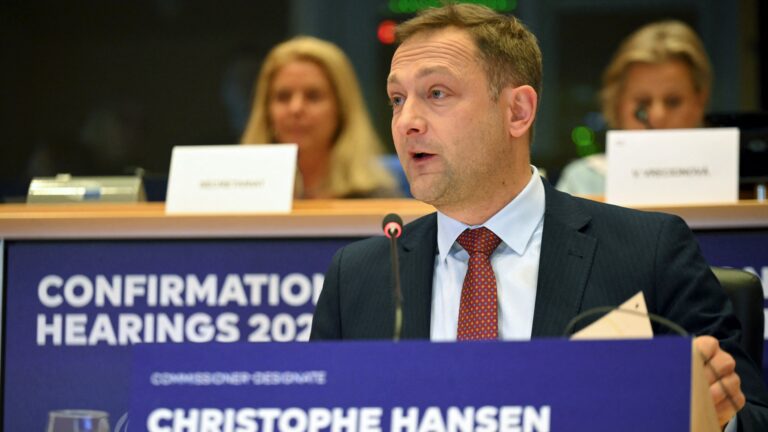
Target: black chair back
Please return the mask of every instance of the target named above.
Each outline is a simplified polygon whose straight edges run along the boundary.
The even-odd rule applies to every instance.
[[[730,268],[712,267],[713,272],[729,296],[733,304],[734,313],[741,323],[742,327],[742,337],[741,344],[743,349],[749,354],[759,367],[762,367],[764,336],[764,322],[763,291],[760,279],[753,274],[743,270]]]

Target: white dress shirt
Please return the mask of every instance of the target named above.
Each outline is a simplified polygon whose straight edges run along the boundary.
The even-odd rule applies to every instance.
[[[520,194],[482,225],[494,232],[502,241],[491,257],[491,264],[497,281],[498,299],[499,338],[506,340],[527,340],[531,338],[539,265],[545,204],[545,194],[543,185],[536,168],[532,166],[532,175],[530,181]],[[464,278],[467,271],[469,255],[456,241],[458,237],[465,229],[480,227],[466,225],[438,212],[437,217],[437,254],[435,258],[431,312],[431,341],[452,341],[456,339],[461,292]]]

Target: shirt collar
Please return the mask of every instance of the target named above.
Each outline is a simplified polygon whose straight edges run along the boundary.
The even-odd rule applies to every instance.
[[[532,176],[525,188],[515,198],[483,224],[476,226],[470,226],[449,217],[438,211],[437,216],[437,230],[438,251],[441,262],[446,259],[458,237],[465,229],[484,226],[492,231],[509,247],[517,254],[522,255],[544,214],[545,206],[545,191],[536,167],[532,166]]]

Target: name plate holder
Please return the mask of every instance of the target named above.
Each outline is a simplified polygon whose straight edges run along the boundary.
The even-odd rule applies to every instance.
[[[607,202],[622,205],[647,205],[715,203],[734,203],[738,201],[739,183],[739,130],[735,128],[701,128],[694,129],[624,131],[608,131],[606,148],[607,166],[605,198]]]
[[[206,146],[176,146],[173,150],[170,168],[165,211],[169,214],[196,214],[289,213],[292,207],[298,148],[295,144],[274,145],[228,145]]]
[[[68,174],[60,174],[55,177],[49,178],[34,178],[30,184],[27,199],[27,203],[65,203],[98,202],[129,203],[147,201],[141,177],[125,176],[81,177],[74,177]]]
[[[135,345],[130,423],[140,429],[154,432],[178,430],[184,425],[192,430],[297,430],[418,431],[466,430],[579,431],[590,430],[719,431],[703,371],[704,363],[688,338],[669,337],[650,340],[592,341],[538,340],[523,342],[432,343],[428,342],[351,342],[183,345]]]

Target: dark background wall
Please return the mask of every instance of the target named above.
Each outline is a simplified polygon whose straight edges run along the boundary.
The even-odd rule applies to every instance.
[[[310,34],[336,42],[349,54],[359,74],[373,119],[384,141],[391,144],[388,107],[383,87],[394,47],[377,41],[377,25],[386,18],[400,21],[413,15],[398,9],[419,2],[396,0],[306,0],[272,1],[230,0],[221,3],[208,0],[86,0],[74,2],[42,0],[0,2],[0,195],[22,197],[30,178],[64,172],[81,175],[133,173],[138,166],[150,176],[164,177],[173,145],[237,143],[248,110],[252,83],[262,58],[271,46],[295,34]],[[711,56],[716,80],[709,111],[766,110],[766,38],[766,30],[758,25],[768,12],[760,0],[510,0],[490,2],[505,6],[521,18],[539,37],[545,60],[544,92],[533,151],[534,162],[555,177],[562,166],[577,155],[570,133],[576,126],[588,126],[596,131],[596,149],[602,146],[596,95],[600,85],[600,73],[622,38],[640,25],[659,18],[679,18],[691,24],[700,33]]]
[[[30,176],[43,176],[63,172],[81,175],[132,173],[137,166],[151,174],[164,174],[169,166],[170,150],[174,145],[235,143],[238,139],[248,107],[251,85],[261,59],[270,47],[289,36],[289,2],[256,2],[249,0],[210,1],[206,0],[107,0],[63,1],[3,2],[0,6],[0,175],[5,182],[26,183]]]

